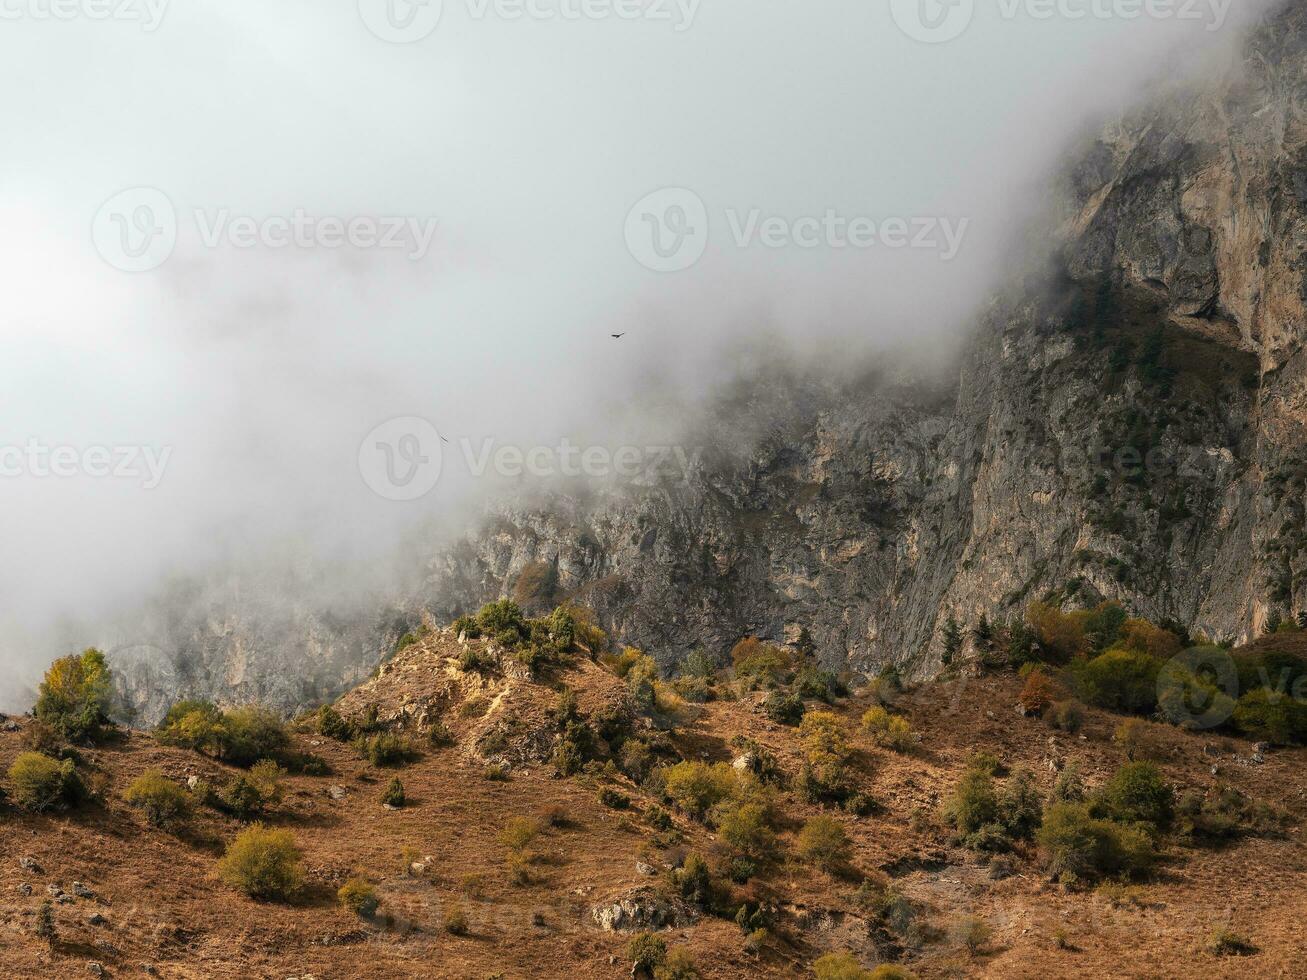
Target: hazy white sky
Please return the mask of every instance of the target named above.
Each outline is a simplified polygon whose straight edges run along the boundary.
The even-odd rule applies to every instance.
[[[363,435],[393,416],[429,417],[448,436],[550,446],[590,415],[590,431],[621,442],[629,387],[652,364],[691,389],[710,377],[723,340],[766,327],[802,339],[845,338],[865,353],[906,338],[953,338],[1001,267],[1012,230],[1038,203],[1039,180],[1085,120],[1137,97],[1168,51],[1221,46],[1256,4],[1198,0],[1198,18],[1111,16],[1137,4],[1066,0],[1050,20],[1011,0],[979,3],[967,31],[947,43],[922,43],[898,26],[919,0],[702,0],[698,3],[536,0],[530,9],[557,17],[513,16],[514,0],[445,0],[439,24],[421,41],[388,44],[367,27],[386,11],[371,0],[175,0],[0,0],[0,447],[145,447],[170,453],[156,488],[137,477],[0,475],[0,682],[48,658],[41,626],[59,616],[127,606],[167,568],[187,569],[296,538],[312,551],[365,540],[383,548],[389,532],[485,488],[446,460],[446,479],[417,504],[381,500],[361,480],[357,458]],[[683,272],[654,273],[627,246],[628,213],[638,200],[665,186],[688,189],[704,204],[708,232],[701,259]],[[140,186],[161,190],[176,211],[177,245],[153,271],[125,273],[106,260],[92,226],[106,201]],[[401,219],[409,249],[239,246],[249,223],[274,239],[298,211],[319,218]],[[846,222],[900,218],[929,245],[953,231],[955,248],[835,247],[827,214]],[[768,247],[761,229],[770,216],[817,245]],[[101,227],[129,235],[137,212],[127,210]],[[432,12],[395,0],[398,22]],[[562,17],[623,9],[639,17]],[[428,252],[411,257],[434,220]],[[742,248],[733,227],[755,231]]]

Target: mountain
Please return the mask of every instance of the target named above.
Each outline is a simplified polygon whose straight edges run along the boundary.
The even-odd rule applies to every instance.
[[[616,634],[672,663],[698,647],[719,658],[745,634],[793,641],[805,629],[823,661],[869,671],[889,662],[920,678],[939,670],[944,623],[1019,616],[1027,602],[1050,595],[1088,605],[1104,598],[1217,639],[1246,640],[1272,619],[1307,609],[1307,452],[1302,449],[1307,410],[1307,315],[1307,10],[1292,5],[1251,33],[1239,60],[1214,77],[1171,84],[1139,110],[1103,129],[1058,177],[1047,224],[1031,249],[1047,261],[1012,281],[984,312],[956,366],[943,374],[884,364],[852,380],[762,368],[724,394],[686,444],[707,450],[687,481],[564,492],[498,508],[486,526],[433,563],[427,591],[438,614],[461,612],[497,595],[573,596],[595,608]]]

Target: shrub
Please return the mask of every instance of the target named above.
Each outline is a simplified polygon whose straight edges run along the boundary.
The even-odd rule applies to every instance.
[[[59,761],[39,753],[25,752],[18,755],[8,770],[8,776],[12,785],[14,801],[21,808],[35,812],[44,812],[63,805],[76,803],[84,791],[74,763],[70,760]]]
[[[1307,704],[1287,694],[1277,693],[1263,687],[1248,692],[1239,699],[1234,709],[1233,720],[1239,730],[1257,739],[1281,745],[1307,742]]]
[[[982,768],[969,767],[964,773],[953,795],[945,805],[945,818],[963,835],[975,833],[985,826],[998,822],[998,799],[992,775]]]
[[[302,886],[303,876],[300,851],[292,834],[286,830],[265,829],[261,824],[254,824],[243,831],[229,844],[219,870],[223,881],[245,894],[256,899],[287,899],[296,894]]]
[[[891,714],[883,707],[876,706],[869,709],[862,717],[862,728],[878,745],[901,753],[909,751],[915,742],[909,721],[902,716]]]
[[[58,933],[51,899],[44,899],[38,910],[36,919],[35,930],[37,937],[45,941],[53,948],[58,939]]]
[[[747,802],[736,806],[728,806],[717,822],[717,830],[723,841],[740,854],[753,859],[761,859],[766,857],[775,849],[776,839],[769,826],[769,814],[767,805],[756,802]]]
[[[775,723],[791,726],[798,725],[802,720],[806,711],[806,707],[802,699],[797,694],[774,691],[767,695],[762,704],[763,711],[767,718]]]
[[[976,956],[988,943],[992,935],[992,929],[983,920],[969,917],[959,921],[954,928],[955,934],[971,956]]]
[[[1116,648],[1076,667],[1075,676],[1082,700],[1095,706],[1123,713],[1147,714],[1157,707],[1158,679],[1161,663],[1147,654]]]
[[[847,795],[846,768],[851,752],[846,737],[843,723],[837,715],[827,711],[819,711],[806,714],[799,728],[804,755],[804,778],[809,786],[808,796],[841,798]]]
[[[284,773],[276,763],[270,760],[262,760],[251,767],[248,773],[239,774],[219,793],[219,801],[225,808],[239,819],[246,820],[263,813],[280,802],[283,793],[282,780]]]
[[[619,753],[619,765],[622,771],[635,782],[642,783],[653,768],[654,762],[654,753],[648,744],[641,740],[632,738],[625,741]]]
[[[1001,777],[1007,774],[1007,767],[995,754],[982,750],[977,750],[967,760],[967,768],[980,771],[994,777]]]
[[[319,734],[337,741],[344,742],[352,741],[358,733],[354,725],[342,717],[336,709],[330,705],[323,705],[318,711],[316,719],[316,728]]]
[[[1072,734],[1078,733],[1084,725],[1085,717],[1085,710],[1079,702],[1074,700],[1057,701],[1047,710],[1045,717],[1052,728]]]
[[[846,952],[826,954],[814,962],[813,971],[818,980],[870,980],[871,971],[863,968],[853,955]]]
[[[362,878],[354,877],[347,881],[337,892],[337,898],[341,906],[351,912],[363,918],[370,918],[376,913],[381,903],[374,887]]]
[[[700,855],[693,853],[687,856],[681,868],[675,870],[672,876],[673,882],[681,896],[687,900],[700,905],[705,904],[711,896],[712,886],[711,876],[707,863]]]
[[[71,742],[97,738],[110,723],[108,713],[112,690],[110,672],[104,654],[91,647],[79,655],[70,655],[55,661],[47,671],[39,689],[39,695],[34,710],[35,716]]]
[[[393,778],[381,796],[381,804],[396,808],[403,808],[406,803],[406,795],[402,781],[398,778]]]
[[[1218,928],[1213,933],[1208,945],[1212,953],[1218,956],[1244,956],[1253,955],[1258,952],[1257,947],[1246,937],[1234,932],[1227,928]]]
[[[1084,611],[1064,613],[1056,607],[1046,603],[1037,602],[1031,604],[1027,611],[1027,620],[1034,632],[1044,653],[1055,662],[1066,662],[1089,652],[1091,644],[1086,629],[1091,614]]]
[[[1143,830],[1092,816],[1088,807],[1082,804],[1054,804],[1046,812],[1037,837],[1045,865],[1052,876],[1070,885],[1116,875],[1130,876],[1142,873],[1150,866],[1155,856],[1151,839]]]
[[[1129,761],[1141,761],[1155,758],[1158,754],[1158,746],[1150,725],[1141,719],[1133,718],[1124,721],[1116,728],[1113,738],[1114,743],[1123,751]]]
[[[781,647],[764,642],[755,637],[747,637],[736,644],[731,653],[732,662],[737,678],[752,686],[769,686],[783,682],[789,675],[792,669],[792,657],[789,651]]]
[[[682,811],[693,818],[702,820],[713,807],[737,793],[739,783],[737,774],[729,765],[722,763],[711,765],[699,762],[685,761],[666,769],[663,774],[665,794]]]
[[[452,935],[459,936],[467,935],[469,929],[468,919],[461,903],[455,899],[446,904],[444,920],[444,930]]]
[[[817,699],[829,704],[846,694],[847,690],[834,673],[810,666],[806,666],[799,671],[794,682],[797,693],[802,697]]]
[[[662,939],[649,932],[642,932],[633,937],[627,945],[627,954],[636,968],[651,971],[664,963],[667,953],[666,944]]]
[[[533,818],[523,817],[516,817],[509,820],[499,835],[499,842],[513,852],[521,852],[539,835],[541,828],[539,821]]]
[[[1018,696],[1018,703],[1027,713],[1042,716],[1055,703],[1069,698],[1069,693],[1064,686],[1039,669],[1035,669],[1028,674],[1024,687]]]
[[[250,766],[258,760],[275,756],[289,745],[289,735],[283,723],[275,713],[259,706],[248,706],[223,712],[209,702],[197,700],[185,700],[173,705],[155,733],[161,742],[202,752],[239,766]]]
[[[613,809],[624,810],[629,808],[630,804],[630,798],[611,787],[606,786],[600,789],[598,796],[598,801],[603,805]]]
[[[1031,839],[1042,822],[1043,801],[1037,787],[1033,773],[1028,770],[1017,770],[1003,789],[998,799],[998,821],[1010,836],[1017,839]]]
[[[807,821],[799,833],[796,844],[797,854],[803,859],[829,872],[833,872],[848,862],[851,855],[851,843],[843,825],[831,817],[817,816]]]
[[[53,757],[61,757],[66,748],[65,741],[61,734],[51,725],[38,719],[34,718],[24,727],[21,738],[22,745],[28,750]]]
[[[1095,801],[1095,810],[1112,819],[1129,823],[1145,823],[1156,829],[1168,826],[1173,816],[1174,796],[1172,789],[1165,783],[1156,767],[1150,762],[1133,762],[1124,765],[1102,789]]]
[[[178,784],[168,779],[157,768],[148,771],[133,781],[124,793],[124,799],[130,805],[143,810],[149,825],[162,828],[170,828],[182,822],[189,816],[191,809],[191,799],[188,793]]]
[[[222,754],[224,759],[238,766],[250,766],[259,760],[273,757],[289,745],[289,735],[281,719],[269,709],[255,705],[235,709],[224,713],[222,727],[225,732]]]
[[[655,968],[655,980],[697,980],[700,976],[692,954],[682,946],[669,951],[663,964]]]
[[[1077,763],[1072,761],[1058,774],[1055,780],[1051,796],[1051,803],[1079,803],[1085,800],[1085,790],[1082,777]]]
[[[356,740],[355,746],[360,755],[373,765],[381,768],[402,766],[408,763],[415,754],[412,744],[406,737],[393,733],[382,733]]]

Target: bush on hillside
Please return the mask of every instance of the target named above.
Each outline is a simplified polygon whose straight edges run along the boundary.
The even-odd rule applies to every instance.
[[[377,911],[380,905],[380,900],[374,887],[363,878],[353,876],[337,891],[337,899],[342,907],[363,918],[371,918]]]
[[[1170,824],[1174,810],[1174,792],[1163,780],[1156,766],[1148,762],[1132,762],[1122,766],[1095,798],[1094,813],[1125,823],[1142,823],[1155,830],[1165,829]]]
[[[163,743],[201,752],[238,766],[247,767],[262,759],[274,757],[290,744],[290,736],[281,719],[271,710],[258,706],[249,706],[223,711],[206,701],[192,699],[179,702],[172,707],[156,730],[156,737]]]
[[[1066,688],[1041,669],[1035,669],[1028,674],[1023,688],[1018,697],[1018,702],[1025,712],[1032,715],[1042,716],[1054,703],[1068,699],[1070,695]]]
[[[133,781],[124,793],[124,799],[129,805],[141,809],[150,825],[161,828],[170,829],[184,822],[191,813],[191,797],[183,787],[166,777],[160,770],[151,769]]]
[[[260,824],[254,824],[241,832],[228,846],[219,867],[220,876],[224,882],[250,897],[263,900],[286,900],[298,893],[303,883],[302,854],[291,831],[281,829],[269,829]]]
[[[112,692],[111,676],[104,654],[91,647],[79,655],[70,655],[55,661],[47,671],[41,684],[34,712],[37,719],[53,728],[63,738],[74,742],[97,738],[111,724],[108,714]]]
[[[280,802],[283,794],[282,779],[284,772],[274,761],[265,759],[253,765],[247,773],[239,773],[218,795],[219,804],[238,819],[249,820],[266,812]]]
[[[1080,698],[1091,705],[1122,713],[1139,714],[1151,713],[1157,705],[1158,679],[1161,663],[1148,654],[1122,649],[1115,649],[1077,666],[1074,672]]]
[[[906,718],[889,712],[883,707],[873,706],[864,713],[861,719],[862,729],[876,744],[900,753],[908,752],[916,744],[910,724]]]
[[[797,726],[801,722],[806,711],[806,707],[801,697],[796,694],[777,691],[772,691],[767,695],[762,704],[762,709],[767,718],[775,723],[790,726]]]
[[[351,742],[358,734],[354,725],[342,717],[338,711],[330,705],[323,705],[318,711],[316,719],[316,730],[323,736],[341,742]]]
[[[14,801],[21,808],[35,812],[44,812],[66,805],[76,804],[84,794],[84,788],[72,760],[60,761],[38,753],[25,752],[18,755],[8,770]]]
[[[740,789],[740,777],[730,765],[722,763],[712,765],[693,761],[684,761],[662,771],[665,796],[681,811],[694,819],[701,820],[717,805],[737,795]]]
[[[413,745],[406,737],[393,733],[384,732],[376,735],[355,739],[354,746],[359,755],[377,768],[393,768],[408,764],[416,754]]]
[[[1141,829],[1092,816],[1087,805],[1061,802],[1048,808],[1037,836],[1044,864],[1052,877],[1071,885],[1091,882],[1114,876],[1134,876],[1144,873],[1152,864],[1155,854],[1150,836]]]
[[[1240,731],[1256,739],[1282,745],[1307,743],[1307,705],[1286,693],[1277,693],[1263,687],[1248,692],[1239,699],[1234,709],[1233,722]]]
[[[747,637],[735,645],[730,654],[736,677],[750,687],[768,687],[784,683],[790,676],[793,670],[793,658],[791,652],[782,647],[762,641],[756,637]]]
[[[833,818],[826,816],[817,816],[807,821],[799,833],[796,842],[796,852],[800,858],[828,872],[834,872],[846,865],[852,854],[851,842],[842,824]]]
[[[945,807],[945,817],[962,836],[974,833],[998,821],[998,797],[993,776],[983,768],[969,767],[964,773],[957,787]]]

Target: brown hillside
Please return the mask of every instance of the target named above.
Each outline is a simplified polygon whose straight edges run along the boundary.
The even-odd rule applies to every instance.
[[[4,807],[0,856],[0,957],[6,977],[87,977],[98,963],[110,977],[398,977],[612,978],[629,975],[628,932],[601,929],[593,910],[661,888],[666,866],[690,850],[716,858],[720,845],[702,824],[676,816],[683,843],[667,851],[649,847],[656,832],[644,818],[655,802],[623,777],[601,772],[560,779],[547,760],[553,741],[550,713],[562,683],[575,689],[583,714],[627,706],[624,684],[605,668],[585,659],[539,682],[514,669],[464,673],[456,664],[462,648],[450,633],[437,631],[394,657],[372,681],[340,700],[341,714],[358,718],[373,704],[381,721],[402,722],[418,744],[438,721],[455,737],[450,748],[424,748],[415,763],[394,771],[374,768],[348,745],[310,734],[296,735],[297,746],[326,760],[331,776],[289,776],[287,796],[267,823],[293,830],[304,852],[309,887],[291,904],[257,903],[220,883],[215,864],[241,824],[206,808],[179,834],[149,828],[120,795],[133,778],[154,767],[180,782],[194,774],[220,786],[237,771],[194,753],[165,747],[140,732],[80,755],[101,800],[66,813],[35,815]],[[1168,845],[1160,870],[1135,889],[1070,891],[1048,882],[1030,845],[994,863],[954,845],[937,812],[976,749],[1034,769],[1045,792],[1058,765],[1077,761],[1092,786],[1106,780],[1124,758],[1110,738],[1120,718],[1090,710],[1080,735],[1062,734],[1013,710],[1020,680],[1009,675],[927,685],[899,702],[923,740],[914,752],[900,756],[857,738],[859,781],[884,809],[863,819],[833,811],[853,836],[855,874],[834,878],[787,856],[740,892],[776,903],[777,920],[761,952],[747,952],[744,932],[734,923],[699,914],[678,900],[658,899],[685,920],[662,933],[669,947],[688,947],[705,978],[809,977],[812,960],[831,950],[851,950],[867,966],[894,958],[920,977],[1302,977],[1307,943],[1307,858],[1300,824],[1307,811],[1306,750],[1273,751],[1257,763],[1250,743],[1154,726],[1161,767],[1176,788],[1234,787],[1280,814],[1279,829],[1217,848]],[[775,754],[790,776],[801,766],[796,731],[766,720],[753,698],[689,707],[681,725],[661,733],[683,758],[732,761],[731,736],[752,737]],[[511,817],[539,815],[554,807],[567,818],[534,841],[528,883],[512,884],[498,836]],[[886,929],[854,896],[861,878],[893,883],[914,910],[911,929]],[[370,878],[382,899],[381,916],[367,921],[338,908],[334,892],[353,873]],[[1250,938],[1260,951],[1249,957],[1218,957],[1207,949],[1212,930],[1225,925]],[[802,821],[822,811],[783,791],[782,849],[789,852]],[[59,939],[52,948],[34,934],[37,909],[54,888],[68,897],[54,906]],[[386,810],[378,797],[395,774],[409,795],[405,809]],[[981,919],[992,932],[974,953],[962,941],[966,920]],[[443,918],[457,899],[468,917],[468,935],[449,935]],[[0,732],[0,769],[22,750],[22,731]],[[633,800],[628,812],[601,805],[597,791],[608,784]],[[836,708],[853,728],[870,701],[856,696]],[[507,782],[485,778],[489,758],[507,766]],[[91,890],[90,898],[72,894],[75,880]]]

